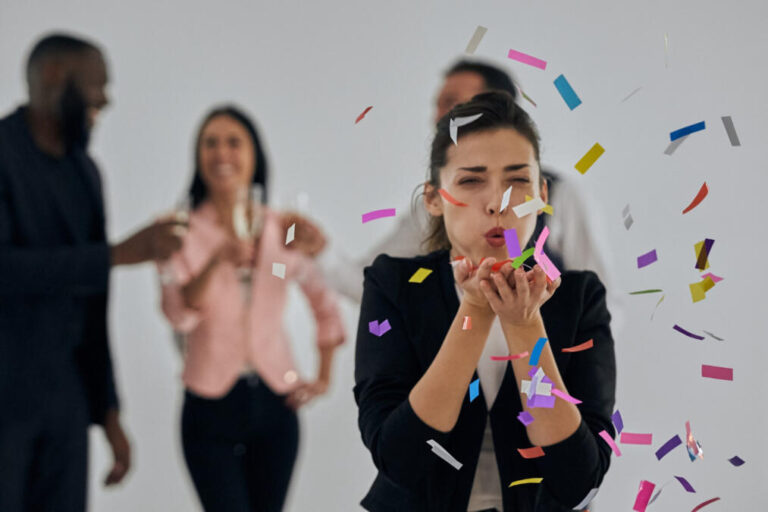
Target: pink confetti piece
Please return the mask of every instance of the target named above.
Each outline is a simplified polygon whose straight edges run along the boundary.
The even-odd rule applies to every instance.
[[[621,432],[620,442],[623,444],[646,445],[652,445],[652,434],[637,433]]]
[[[462,328],[464,330],[471,330],[472,326],[471,317],[469,316],[464,316]]]
[[[555,281],[561,274],[559,270],[544,252],[538,254],[534,253],[534,259],[543,269],[548,278],[552,281]]]
[[[491,360],[496,361],[508,361],[520,359],[527,357],[528,357],[529,353],[528,351],[522,353],[513,355],[503,356],[490,356]]]
[[[653,483],[645,480],[641,480],[639,488],[634,505],[632,510],[638,512],[645,512],[647,506],[650,499],[655,486]]]
[[[611,436],[606,430],[602,430],[599,434],[605,441],[609,445],[616,456],[620,456],[622,455],[621,451],[614,441],[614,440]]]
[[[373,220],[386,217],[393,217],[396,215],[396,211],[395,207],[390,209],[382,209],[369,212],[362,215],[362,223],[366,223]]]
[[[720,500],[721,498],[717,497],[703,502],[695,507],[691,512],[697,512],[706,506],[710,504]]]
[[[552,394],[564,400],[573,404],[580,404],[583,402],[579,400],[560,390],[555,388],[552,389]]]
[[[510,49],[508,53],[508,58],[540,69],[545,71],[547,62],[527,54],[511,49]]]
[[[701,373],[703,378],[709,378],[721,380],[733,381],[733,368],[723,367],[718,366],[706,365],[702,364],[701,369]]]
[[[711,278],[714,283],[717,283],[723,280],[724,278],[715,275],[710,272],[702,275],[702,279]]]

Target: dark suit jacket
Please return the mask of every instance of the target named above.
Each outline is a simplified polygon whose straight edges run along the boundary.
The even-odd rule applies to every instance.
[[[0,408],[5,418],[36,417],[58,402],[87,403],[92,422],[101,423],[108,408],[118,406],[108,342],[106,321],[110,251],[106,242],[103,201],[99,173],[93,161],[81,150],[70,155],[82,176],[93,206],[92,228],[86,237],[74,225],[68,206],[72,200],[46,182],[47,173],[56,172],[56,161],[35,147],[24,118],[24,108],[20,109],[0,121]]]
[[[593,272],[563,272],[561,287],[541,309],[552,351],[569,393],[584,402],[578,406],[583,420],[576,432],[564,441],[544,448],[546,456],[535,459],[523,459],[516,449],[531,447],[525,428],[516,418],[522,409],[520,395],[510,362],[507,369],[489,416],[484,399],[470,402],[467,394],[455,429],[445,434],[421,422],[409,404],[408,394],[434,360],[459,306],[447,250],[427,255],[408,259],[379,256],[365,272],[365,283],[357,339],[354,395],[359,408],[359,428],[379,473],[362,505],[370,511],[466,511],[486,421],[490,417],[498,466],[501,475],[504,509],[517,512],[570,510],[600,484],[608,468],[611,450],[598,434],[604,429],[614,436],[611,417],[615,399],[615,359],[604,288]],[[427,441],[433,438],[464,465],[458,471],[432,453]],[[379,338],[369,332],[368,321],[389,319],[391,330]],[[578,344],[593,338],[594,348],[578,353],[563,353],[560,349]],[[420,284],[408,283],[409,278],[420,266],[434,271]],[[508,486],[512,481],[533,477],[544,477],[540,485]]]

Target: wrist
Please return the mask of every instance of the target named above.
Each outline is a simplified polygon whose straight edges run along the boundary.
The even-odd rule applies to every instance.
[[[474,302],[465,295],[461,299],[460,309],[468,316],[479,319],[484,318],[491,319],[495,314],[490,306],[487,302],[484,304],[479,304]]]

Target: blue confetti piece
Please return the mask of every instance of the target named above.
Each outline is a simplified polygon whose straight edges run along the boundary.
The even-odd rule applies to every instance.
[[[573,110],[582,103],[582,101],[575,92],[563,74],[562,74],[555,79],[554,84],[563,99],[571,110]]]
[[[470,402],[474,401],[479,395],[479,379],[477,379],[470,383],[469,394],[470,392]]]
[[[677,130],[670,133],[670,141],[674,141],[695,132],[705,130],[706,126],[704,121],[696,123]]]
[[[543,349],[547,341],[547,338],[541,337],[537,342],[530,356],[529,364],[532,366],[538,365],[540,356]]]

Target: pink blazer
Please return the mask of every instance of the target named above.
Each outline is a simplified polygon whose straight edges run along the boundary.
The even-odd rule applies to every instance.
[[[169,262],[174,277],[173,282],[162,284],[162,311],[176,331],[186,334],[186,345],[183,381],[188,390],[204,397],[216,398],[225,395],[248,366],[254,369],[276,394],[285,394],[298,384],[298,376],[289,341],[282,322],[289,280],[297,281],[309,302],[317,325],[316,339],[318,347],[331,346],[343,343],[345,335],[335,296],[323,281],[320,272],[311,260],[298,251],[285,247],[285,234],[277,214],[267,209],[257,263],[253,271],[252,297],[250,307],[246,305],[234,265],[224,262],[215,269],[201,308],[195,309],[187,308],[181,292],[182,286],[200,272],[227,237],[225,230],[216,221],[217,215],[213,205],[206,201],[190,215],[190,225],[181,250]],[[272,263],[283,263],[286,267],[285,280],[272,274]]]

